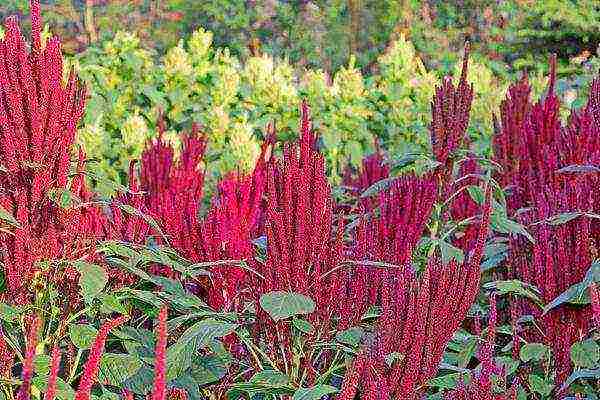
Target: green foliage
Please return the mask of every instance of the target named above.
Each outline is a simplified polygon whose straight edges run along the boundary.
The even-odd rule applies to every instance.
[[[139,157],[147,140],[156,136],[156,123],[160,111],[164,111],[167,130],[163,137],[178,146],[178,133],[197,122],[209,138],[208,165],[209,178],[213,180],[230,170],[250,171],[259,153],[259,144],[268,123],[274,120],[280,140],[294,139],[297,131],[300,99],[306,97],[313,108],[314,126],[321,134],[323,149],[334,181],[338,181],[347,160],[357,167],[365,153],[371,151],[373,134],[394,153],[425,152],[429,146],[428,131],[430,103],[438,77],[426,69],[410,42],[401,36],[378,61],[379,74],[364,76],[352,60],[329,79],[327,74],[320,70],[295,71],[288,62],[265,55],[250,57],[243,64],[226,50],[212,47],[212,33],[199,29],[189,39],[168,50],[157,62],[151,50],[144,49],[136,36],[121,32],[101,49],[93,47],[73,60],[82,77],[91,87],[91,95],[81,136],[89,157],[98,162],[97,174],[123,184],[129,161]],[[482,146],[489,141],[492,115],[488,102],[498,103],[503,88],[484,65],[475,62],[472,66],[476,96],[470,134]],[[111,188],[100,179],[97,184],[105,192],[112,192]]]

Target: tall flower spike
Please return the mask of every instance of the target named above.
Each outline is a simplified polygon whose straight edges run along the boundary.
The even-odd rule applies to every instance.
[[[69,74],[67,82],[63,83],[63,59],[60,42],[56,37],[49,39],[43,49],[41,43],[41,21],[39,0],[31,0],[32,38],[31,51],[22,35],[16,18],[8,18],[5,23],[5,35],[0,41],[0,158],[4,167],[0,174],[0,205],[19,222],[13,233],[0,232],[0,260],[7,283],[6,297],[15,303],[25,303],[31,301],[29,283],[37,271],[36,262],[43,259],[70,259],[73,255],[71,245],[81,248],[78,243],[85,228],[76,221],[80,218],[79,211],[62,209],[51,201],[52,191],[70,190],[71,158],[77,132],[77,126],[83,114],[86,94],[74,73]],[[65,227],[65,220],[69,221],[71,227]]]
[[[125,315],[106,322],[101,327],[92,346],[80,380],[79,386],[75,396],[75,400],[90,400],[92,387],[97,377],[97,375],[101,358],[104,352],[105,344],[110,331],[125,323],[128,319]]]
[[[31,23],[32,33],[33,47],[33,51],[38,54],[41,52],[41,24],[42,26],[41,17],[41,9],[39,0],[30,0]]]
[[[152,393],[152,400],[165,400],[166,396],[166,359],[167,337],[167,320],[168,310],[167,306],[163,306],[160,311],[158,318],[158,324],[156,328],[156,339],[155,360],[154,381],[154,385]]]
[[[21,376],[22,384],[17,395],[17,400],[30,400],[31,381],[34,370],[34,365],[33,365],[36,352],[36,348],[38,343],[38,337],[41,321],[36,315],[32,320],[28,331],[26,351]]]
[[[452,155],[464,142],[469,121],[471,106],[473,98],[473,87],[467,82],[468,62],[470,47],[468,42],[465,47],[465,50],[460,80],[457,86],[455,87],[450,77],[445,77],[442,84],[436,88],[435,94],[432,103],[432,120],[430,128],[432,148],[437,161],[443,164],[444,168],[451,171],[452,163]]]
[[[49,373],[48,383],[44,397],[44,400],[54,400],[55,394],[56,396],[57,383],[60,365],[61,356],[60,349],[58,345],[53,348],[52,352],[50,374]]]

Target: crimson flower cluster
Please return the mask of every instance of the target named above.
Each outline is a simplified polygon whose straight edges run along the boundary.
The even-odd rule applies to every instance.
[[[597,190],[598,184],[597,167],[599,160],[600,133],[598,100],[600,91],[598,79],[591,84],[588,104],[582,110],[573,110],[564,127],[559,116],[560,101],[554,91],[556,76],[556,59],[552,58],[549,88],[544,98],[533,105],[529,98],[531,90],[526,76],[510,88],[501,108],[501,122],[497,124],[494,140],[495,159],[503,168],[497,177],[510,193],[507,199],[509,212],[529,228],[536,243],[530,243],[522,237],[510,237],[509,276],[536,286],[540,291],[542,301],[547,304],[574,284],[581,282],[595,257],[599,237],[598,223],[584,214],[597,213],[599,206]],[[527,339],[544,342],[552,348],[558,384],[562,384],[571,372],[570,346],[581,339],[589,332],[592,307],[577,308],[563,304],[542,316],[538,307],[527,301],[514,301],[513,319],[529,313],[535,315],[546,334],[541,337],[534,332],[524,332]]]

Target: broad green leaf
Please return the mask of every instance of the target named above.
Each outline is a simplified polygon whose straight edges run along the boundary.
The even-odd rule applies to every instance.
[[[358,346],[364,333],[363,329],[359,327],[352,327],[336,334],[336,340],[341,343],[349,345],[353,347]]]
[[[527,343],[521,347],[519,355],[520,355],[520,359],[524,362],[535,361],[540,361],[549,358],[550,354],[550,349],[546,345],[539,343]]]
[[[491,228],[496,231],[502,233],[513,234],[517,234],[525,236],[530,242],[535,243],[534,239],[524,226],[516,222],[509,219],[504,213],[494,211],[491,216],[490,223]]]
[[[591,284],[595,282],[600,282],[600,262],[596,260],[592,263],[585,276],[582,282],[573,285],[563,292],[544,307],[544,314],[561,305],[566,303],[582,305],[590,303],[590,299],[588,289]]]
[[[534,301],[538,305],[542,308],[542,303],[539,297],[537,289],[531,285],[518,280],[507,280],[503,281],[497,281],[486,283],[484,286],[484,288],[489,290],[494,289],[498,291],[501,295],[508,294],[513,294],[528,298]]]
[[[458,373],[452,373],[431,379],[427,382],[427,386],[445,389],[451,389],[455,388],[465,374],[457,372]]]
[[[473,185],[469,185],[467,189],[468,192],[473,201],[480,205],[484,203],[485,199],[485,195],[483,190],[481,187]]]
[[[123,385],[125,389],[129,390],[134,393],[141,395],[146,395],[150,393],[153,387],[154,377],[154,373],[152,368],[146,366],[142,366],[134,375],[127,379]]]
[[[210,318],[196,323],[187,329],[181,336],[178,341],[167,349],[167,375],[171,380],[180,375],[190,367],[197,351],[210,345],[214,339],[226,336],[233,332],[239,325]]]
[[[282,291],[266,293],[260,297],[260,304],[264,311],[268,313],[276,322],[293,316],[310,314],[314,311],[315,307],[314,301],[308,297],[301,294],[290,292],[283,292]]]
[[[269,384],[275,386],[284,386],[290,384],[290,380],[289,377],[281,372],[273,370],[264,370],[256,373],[249,381],[253,383],[258,383]]]
[[[223,362],[223,359],[217,356],[203,356],[193,361],[191,368],[190,373],[196,384],[201,386],[211,384],[217,382],[225,376],[229,369],[229,364]]]
[[[63,209],[67,209],[72,207],[75,201],[76,197],[73,193],[65,189],[56,188],[52,189],[48,193],[48,197],[56,204]]]
[[[4,303],[0,303],[0,319],[10,323],[15,322],[19,317],[20,313],[18,309],[17,308]]]
[[[89,349],[92,345],[98,333],[97,329],[91,325],[87,324],[74,324],[69,326],[69,336],[74,345],[80,349]]]
[[[82,296],[88,302],[97,297],[104,289],[108,281],[108,275],[105,270],[101,266],[81,261],[75,261],[73,264],[80,274],[79,280],[79,284]]]
[[[462,348],[457,355],[458,366],[465,369],[475,355],[477,351],[478,343],[478,339],[476,336],[472,336],[463,344]]]
[[[293,326],[299,331],[306,334],[310,334],[314,332],[314,328],[312,324],[309,322],[303,319],[293,318],[292,321]]]
[[[117,354],[107,353],[102,356],[99,368],[98,379],[102,382],[106,382],[110,385],[115,386],[120,386],[128,379],[135,375],[142,366],[142,361],[132,355],[124,354]]]
[[[116,312],[122,314],[127,314],[127,309],[123,305],[120,300],[117,296],[110,294],[100,296],[100,300],[103,306],[109,311]]]
[[[587,340],[579,342],[574,343],[571,347],[570,352],[572,362],[573,361],[574,365],[580,368],[585,368],[589,369],[593,368],[600,367],[599,363],[600,359],[600,346],[592,339],[587,339]]]
[[[450,261],[455,260],[460,264],[464,262],[464,254],[462,250],[443,240],[437,240],[433,242],[438,243],[442,259],[442,263],[445,265],[449,263]]]
[[[528,380],[530,386],[533,391],[542,395],[543,396],[547,396],[551,394],[553,387],[554,389],[554,385],[550,380],[543,377],[537,376],[539,375],[530,374]]]
[[[339,390],[335,387],[327,385],[317,385],[310,388],[301,388],[296,391],[293,396],[292,400],[321,400],[325,396],[335,393]]]

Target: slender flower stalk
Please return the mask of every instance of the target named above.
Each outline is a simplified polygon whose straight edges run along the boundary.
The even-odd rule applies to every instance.
[[[35,358],[41,321],[37,316],[34,316],[29,327],[27,339],[26,351],[22,369],[21,377],[22,383],[17,396],[17,400],[30,400],[31,380],[33,376],[34,368],[34,360]]]
[[[121,325],[129,319],[126,316],[122,316],[105,322],[101,327],[91,348],[88,359],[84,367],[84,370],[80,380],[79,386],[75,396],[75,400],[90,400],[91,392],[92,387],[97,377],[100,361],[104,351],[106,341],[110,331]]]
[[[155,351],[155,359],[154,384],[152,394],[152,400],[165,400],[166,396],[166,359],[167,337],[167,322],[168,308],[163,305],[158,316],[158,324],[156,328],[156,337],[157,339]]]
[[[58,346],[54,346],[52,351],[50,372],[48,380],[48,383],[44,397],[44,400],[54,400],[56,393],[58,376],[59,372],[61,356],[60,349]]]

